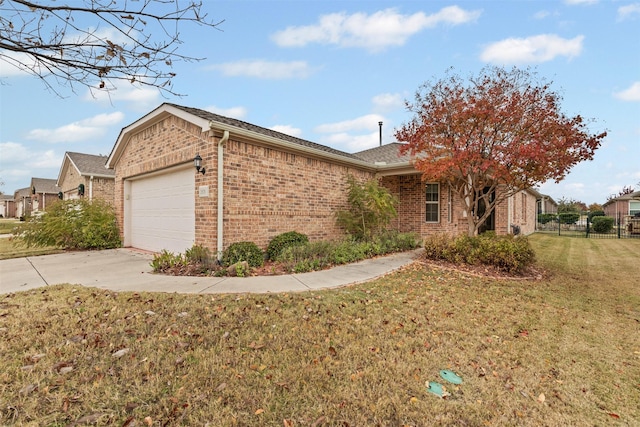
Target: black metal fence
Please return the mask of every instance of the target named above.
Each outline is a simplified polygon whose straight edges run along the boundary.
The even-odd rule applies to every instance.
[[[552,233],[564,236],[590,238],[608,238],[612,239],[635,238],[640,239],[640,217],[618,214],[617,217],[595,216],[590,215],[589,212],[564,212],[556,214],[539,214],[536,229],[537,232]]]

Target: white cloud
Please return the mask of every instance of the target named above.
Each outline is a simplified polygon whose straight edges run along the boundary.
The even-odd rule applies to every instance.
[[[534,18],[537,19],[543,19],[549,16],[550,14],[551,13],[545,10],[542,10],[534,14]]]
[[[355,119],[339,122],[319,125],[314,130],[315,132],[322,133],[340,133],[352,131],[371,130],[378,129],[378,122],[384,119],[381,115],[373,114],[362,116]]]
[[[580,55],[582,51],[584,36],[580,35],[572,39],[565,39],[553,34],[544,34],[525,38],[510,38],[487,45],[481,54],[481,60],[488,62],[502,64],[531,63],[540,63],[550,61],[559,56],[564,56],[570,58]]]
[[[353,135],[346,133],[337,133],[321,139],[321,143],[327,145],[332,146],[347,152],[357,152],[378,146],[379,144],[379,134],[376,132],[360,135]]]
[[[152,87],[141,87],[122,81],[111,82],[119,85],[106,90],[101,90],[92,88],[88,89],[84,97],[85,101],[93,101],[102,103],[106,105],[116,102],[127,102],[129,107],[137,111],[142,111],[146,112],[158,104],[160,95],[159,89]]]
[[[565,0],[565,3],[569,5],[573,5],[594,4],[598,2],[598,0]]]
[[[457,6],[450,6],[442,9],[438,12],[430,15],[420,12],[409,15],[400,14],[393,8],[382,10],[370,15],[363,13],[356,13],[349,15],[343,12],[324,15],[320,17],[317,24],[305,26],[292,26],[272,34],[272,40],[278,45],[284,47],[301,47],[311,43],[315,43],[335,45],[342,47],[355,47],[364,48],[372,52],[382,51],[391,46],[400,46],[406,43],[408,38],[426,28],[433,28],[439,24],[458,25],[478,20],[481,10],[465,10]]]
[[[374,107],[377,111],[387,111],[395,109],[404,106],[404,99],[401,94],[395,93],[385,93],[374,96],[372,100]]]
[[[294,127],[290,125],[276,125],[269,128],[275,131],[279,132],[292,136],[296,137],[300,137],[302,134],[302,130],[299,128]]]
[[[4,142],[0,144],[0,173],[3,179],[9,183],[21,182],[21,188],[28,187],[29,180],[32,176],[43,177],[56,176],[61,165],[62,155],[56,154],[55,150],[35,150],[22,144],[11,142]],[[19,188],[7,188],[2,190],[10,194]]]
[[[618,7],[618,20],[633,19],[640,17],[640,3],[634,3],[629,5],[623,6]]]
[[[23,53],[13,52],[3,52],[0,55],[0,78],[27,76],[33,74],[29,69],[37,69],[38,66],[35,60],[29,55]]]
[[[236,106],[238,107],[223,108],[212,105],[205,108],[206,111],[223,116],[229,117],[241,120],[245,118],[247,114],[247,109],[244,107]]]
[[[124,119],[124,115],[121,111],[108,114],[100,114],[90,118],[75,122],[53,129],[35,129],[30,131],[27,135],[27,139],[53,143],[86,141],[102,137],[106,132],[108,127],[115,125]]]
[[[622,91],[615,93],[614,96],[619,99],[625,101],[640,101],[640,81],[638,81],[633,83],[630,87]]]
[[[312,72],[311,67],[304,61],[279,62],[262,60],[245,60],[243,61],[231,62],[209,66],[207,69],[219,70],[226,76],[232,76],[230,77],[241,76],[252,77],[264,79],[293,79],[291,78],[303,79],[309,76]]]

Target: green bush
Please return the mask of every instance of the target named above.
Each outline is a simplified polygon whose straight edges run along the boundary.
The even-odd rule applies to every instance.
[[[261,267],[264,263],[264,255],[262,250],[253,242],[237,242],[232,244],[223,252],[222,261],[223,265],[228,266],[232,265],[238,262],[245,261],[249,264],[250,267]]]
[[[577,223],[577,222],[580,218],[580,214],[578,213],[573,213],[565,212],[559,214],[558,217],[561,224],[565,224],[569,225]]]
[[[308,243],[309,239],[305,234],[299,233],[295,231],[291,231],[289,232],[283,233],[276,236],[269,242],[266,252],[267,258],[271,260],[275,260],[282,251],[286,248],[292,246]]]
[[[546,213],[544,214],[539,214],[538,217],[538,222],[542,224],[546,224],[553,221],[557,220],[557,215],[555,214]]]
[[[359,241],[352,239],[348,239],[337,241],[319,241],[285,248],[278,256],[276,260],[283,263],[289,271],[298,272],[304,272],[322,269],[330,266],[356,262],[374,256],[414,249],[419,245],[417,237],[414,233],[400,233],[393,231],[375,237],[370,241]]]
[[[426,238],[424,243],[425,255],[428,259],[443,260],[457,264],[484,265],[490,265],[507,272],[520,272],[535,261],[535,255],[527,238],[523,236],[515,237],[511,235],[497,236],[493,233],[486,233],[479,236],[471,237],[467,235],[462,235],[455,237],[439,234]]]
[[[30,247],[56,246],[65,249],[107,249],[119,247],[121,244],[114,211],[111,205],[99,199],[91,201],[84,199],[58,201],[48,207],[46,212],[34,214],[16,228],[14,240],[18,243]]]
[[[166,250],[162,250],[160,254],[154,254],[153,260],[151,261],[151,265],[153,272],[159,273],[160,272],[164,272],[179,266],[182,267],[186,266],[188,262],[187,258],[181,254],[175,254]]]
[[[592,231],[598,233],[608,233],[612,231],[614,227],[615,221],[614,217],[601,216],[597,216],[592,219]]]
[[[386,188],[379,186],[378,182],[375,178],[361,184],[357,179],[350,175],[347,180],[348,188],[348,199],[349,209],[336,212],[336,220],[339,226],[343,227],[349,234],[358,240],[368,240],[375,236],[385,229],[391,220],[397,216],[396,207],[399,201]]]
[[[605,215],[604,211],[600,210],[596,210],[598,211],[593,211],[588,214],[588,216],[589,220],[593,220],[593,218],[600,216],[605,216]]]

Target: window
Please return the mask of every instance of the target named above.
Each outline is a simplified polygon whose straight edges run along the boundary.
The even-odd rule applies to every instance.
[[[426,222],[439,222],[439,183],[426,183]]]
[[[629,204],[629,215],[633,216],[640,212],[640,202],[632,201],[630,201]]]

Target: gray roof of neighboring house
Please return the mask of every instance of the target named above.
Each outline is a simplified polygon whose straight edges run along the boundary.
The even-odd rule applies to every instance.
[[[31,188],[35,188],[36,193],[52,193],[56,194],[60,191],[60,187],[56,186],[56,179],[32,178],[31,183]]]
[[[404,144],[398,143],[390,143],[377,147],[354,153],[354,155],[360,159],[371,163],[382,162],[389,164],[410,162],[411,158],[409,154],[400,155],[399,148]]]
[[[87,154],[74,152],[67,152],[66,155],[80,173],[80,175],[97,175],[115,178],[115,170],[106,168],[106,162],[109,156]]]
[[[31,196],[31,187],[27,187],[25,188],[19,189],[14,192],[14,200],[15,198],[26,197],[24,196],[29,197]]]
[[[170,103],[166,104],[184,111],[188,113],[204,119],[217,122],[222,123],[268,136],[280,139],[292,143],[334,154],[346,157],[351,159],[362,160],[351,154],[338,150],[316,143],[289,135],[277,131],[262,127],[236,119],[223,116],[200,109],[182,106]]]
[[[634,200],[640,200],[640,191],[635,191],[635,192],[627,194],[610,199],[606,202],[603,205],[603,207],[617,201]]]
[[[13,201],[14,199],[14,195],[4,194],[0,194],[0,199],[7,201]]]

